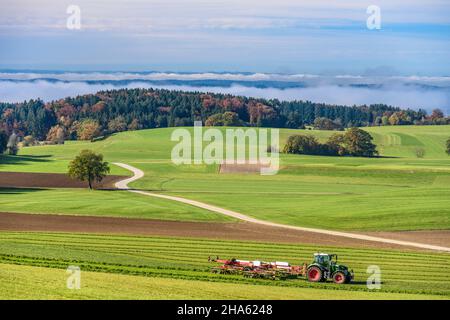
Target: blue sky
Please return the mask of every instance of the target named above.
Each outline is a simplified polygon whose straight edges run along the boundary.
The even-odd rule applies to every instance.
[[[0,69],[96,70],[161,71],[218,71],[326,74],[351,74],[450,75],[450,1],[442,0],[419,1],[415,0],[365,1],[239,0],[152,0],[148,1],[88,0],[53,1],[45,0],[0,0]],[[81,10],[81,30],[66,29],[67,9],[68,5],[78,5]],[[381,10],[381,30],[369,30],[366,26],[368,5],[378,5]]]

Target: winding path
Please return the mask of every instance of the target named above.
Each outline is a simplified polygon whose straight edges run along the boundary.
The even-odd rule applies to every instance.
[[[113,163],[134,173],[133,177],[128,178],[115,183],[116,188],[143,195],[166,199],[183,203],[232,217],[244,221],[261,225],[288,229],[322,234],[330,236],[344,237],[349,238],[367,241],[371,241],[418,248],[446,252],[450,252],[450,248],[446,247],[420,243],[390,239],[359,234],[321,229],[294,226],[275,223],[250,217],[234,211],[211,205],[201,202],[180,197],[160,194],[139,190],[132,189],[127,185],[145,176],[143,171],[132,166],[122,163]]]

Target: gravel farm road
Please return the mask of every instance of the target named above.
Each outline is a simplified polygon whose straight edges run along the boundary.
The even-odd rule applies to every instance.
[[[129,188],[128,184],[137,180],[144,176],[144,171],[124,163],[113,163],[132,172],[134,176],[115,183],[116,188],[143,195],[148,196],[166,199],[183,203],[235,218],[244,221],[261,225],[274,227],[328,235],[377,242],[418,248],[444,252],[450,252],[450,248],[446,247],[408,241],[397,240],[360,234],[336,231],[313,228],[300,227],[287,225],[256,219],[240,213],[201,202],[180,197],[166,195],[145,191]]]

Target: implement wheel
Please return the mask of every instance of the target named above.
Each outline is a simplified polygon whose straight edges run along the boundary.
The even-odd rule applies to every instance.
[[[342,272],[338,271],[333,276],[333,280],[336,284],[340,284],[347,283],[347,279],[346,275]]]
[[[308,281],[313,282],[318,282],[322,281],[323,277],[323,273],[321,269],[319,267],[315,266],[311,267],[307,270],[307,275]]]
[[[211,271],[213,273],[220,274],[221,273],[221,269],[219,268],[212,268]]]

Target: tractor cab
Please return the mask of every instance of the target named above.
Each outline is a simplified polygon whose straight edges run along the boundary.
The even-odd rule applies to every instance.
[[[336,254],[316,253],[314,255],[314,263],[317,263],[318,265],[322,265],[324,268],[329,269],[336,264],[338,260],[338,256]]]

